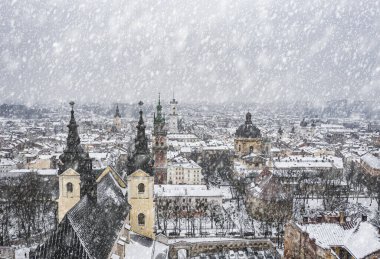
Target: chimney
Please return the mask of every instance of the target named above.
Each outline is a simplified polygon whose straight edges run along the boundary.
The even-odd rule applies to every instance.
[[[368,221],[367,220],[367,215],[366,214],[362,214],[362,222]]]

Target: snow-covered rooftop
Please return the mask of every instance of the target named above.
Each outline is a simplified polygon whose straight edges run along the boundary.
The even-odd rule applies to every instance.
[[[380,159],[369,153],[367,153],[361,157],[361,160],[366,163],[366,164],[372,168],[376,169],[380,169]]]
[[[155,185],[154,190],[155,195],[159,197],[180,197],[184,196],[185,197],[219,197],[221,198],[228,195],[228,193],[225,193],[227,189],[212,188],[208,189],[206,185]]]
[[[358,222],[353,228],[346,228],[342,225],[334,223],[308,224],[305,225],[297,224],[303,231],[309,233],[310,238],[315,238],[317,244],[322,247],[326,248],[338,246],[343,246],[356,258],[362,258],[376,251],[380,251],[380,236],[377,228],[368,222]]]

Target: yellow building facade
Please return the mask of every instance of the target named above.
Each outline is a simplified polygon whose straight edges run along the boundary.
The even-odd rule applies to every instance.
[[[69,210],[75,206],[80,199],[80,174],[73,169],[69,168],[61,174],[59,176],[59,199],[57,200],[58,204],[58,222],[61,222],[64,217]]]
[[[236,155],[241,156],[247,155],[251,153],[261,154],[264,149],[264,145],[262,139],[260,138],[246,138],[238,137],[234,139],[234,143],[235,153]]]
[[[152,176],[140,169],[127,176],[128,188],[128,202],[131,206],[129,217],[130,227],[131,225],[131,230],[141,235],[154,239],[155,235],[154,234],[155,214],[154,205],[154,176]]]

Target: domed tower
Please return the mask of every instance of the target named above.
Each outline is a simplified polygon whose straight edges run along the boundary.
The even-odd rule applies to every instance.
[[[129,213],[131,230],[137,233],[150,238],[154,238],[154,222],[155,218],[154,201],[154,179],[153,158],[152,158],[148,148],[148,142],[145,133],[145,126],[143,118],[143,113],[141,108],[143,104],[140,100],[139,104],[140,106],[140,116],[137,128],[137,135],[135,141],[135,150],[128,159],[127,175],[128,189],[128,202],[131,206],[130,215]]]
[[[155,182],[157,184],[166,184],[167,180],[167,152],[168,148],[167,141],[167,132],[165,119],[162,113],[162,107],[160,103],[160,95],[159,97],[158,104],[156,108],[157,110],[155,115],[154,113],[154,127],[153,136],[152,147],[154,158]]]
[[[257,128],[252,122],[252,116],[250,112],[247,112],[246,117],[245,123],[239,126],[237,130],[236,129],[234,144],[235,142],[235,154],[239,156],[244,156],[252,153],[263,154],[263,143],[260,129]]]

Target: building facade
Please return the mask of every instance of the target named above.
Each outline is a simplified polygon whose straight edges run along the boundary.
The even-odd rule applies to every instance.
[[[168,184],[186,184],[190,185],[201,184],[203,183],[202,168],[195,162],[182,157],[176,157],[169,163],[168,168]]]

